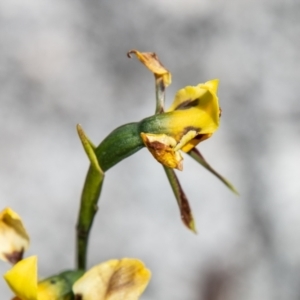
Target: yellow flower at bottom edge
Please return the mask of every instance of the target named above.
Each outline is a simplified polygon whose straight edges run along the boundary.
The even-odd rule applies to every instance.
[[[12,267],[4,276],[6,281],[16,296],[13,300],[68,300],[73,298],[72,285],[74,290],[75,299],[86,300],[116,300],[120,299],[133,300],[137,300],[146,288],[151,276],[150,272],[140,260],[125,258],[118,260],[113,260],[107,261],[96,266],[85,273],[81,270],[77,271],[67,271],[38,282],[37,261],[37,257],[33,256],[22,260]]]
[[[165,112],[145,119],[140,122],[139,127],[141,133],[141,137],[145,145],[157,161],[168,167],[182,170],[182,157],[179,151],[189,152],[200,142],[210,137],[219,127],[220,111],[217,94],[218,82],[220,82],[216,79],[196,86],[188,86],[178,91],[175,96],[173,103],[169,109]]]

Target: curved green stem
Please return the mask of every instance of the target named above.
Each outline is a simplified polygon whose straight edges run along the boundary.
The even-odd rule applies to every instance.
[[[77,225],[77,269],[86,269],[86,262],[88,243],[89,234],[93,221],[95,215],[98,209],[97,203],[101,192],[104,176],[96,170],[91,165],[88,171],[82,193],[80,208]]]
[[[98,147],[95,147],[85,134],[80,125],[77,125],[78,134],[84,149],[90,161],[90,166],[87,174],[82,192],[77,227],[77,233],[76,237],[77,245],[77,269],[86,269],[86,261],[89,235],[92,224],[96,213],[98,209],[97,203],[100,196],[104,178],[104,172],[125,158],[140,150],[144,145],[140,137],[138,123],[131,123],[122,126],[116,129],[102,141]]]

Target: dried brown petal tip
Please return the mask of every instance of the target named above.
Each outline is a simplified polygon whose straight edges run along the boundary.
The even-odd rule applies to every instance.
[[[171,82],[171,74],[163,65],[160,61],[157,55],[153,52],[140,52],[134,49],[128,52],[127,55],[130,59],[132,54],[136,55],[136,56],[145,66],[147,68],[154,74],[156,79],[159,79],[163,81],[165,87],[169,85]]]
[[[4,254],[5,258],[6,256],[7,261],[11,263],[11,264],[15,264],[21,260],[22,260],[24,251],[24,249],[20,250],[22,251],[15,251],[9,254]]]
[[[138,51],[134,50],[131,50],[127,52],[127,56],[128,58],[132,58],[132,54],[134,54]]]

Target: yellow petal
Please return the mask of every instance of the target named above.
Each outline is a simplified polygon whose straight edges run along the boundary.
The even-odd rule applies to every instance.
[[[178,91],[175,96],[174,100],[171,106],[167,111],[171,111],[183,109],[186,109],[190,107],[197,107],[204,110],[207,106],[211,106],[219,108],[217,92],[219,81],[218,79],[214,79],[206,82],[203,84],[201,83],[196,86],[188,86]]]
[[[135,54],[138,59],[154,74],[156,78],[162,78],[165,85],[166,86],[170,85],[171,83],[171,74],[162,64],[159,60],[157,56],[154,52],[140,52],[136,50],[132,50],[127,53],[128,57],[131,57],[131,54]]]
[[[183,170],[182,161],[183,159],[179,151],[174,151],[177,144],[176,140],[172,137],[165,134],[157,134],[145,133],[141,132],[141,137],[144,143],[147,148],[157,161],[166,166],[170,168],[175,168],[179,170]]]
[[[27,258],[20,261],[11,268],[4,276],[5,280],[17,297],[23,300],[37,300],[37,256],[32,256]]]
[[[22,257],[24,251],[28,249],[29,243],[29,237],[24,227],[21,219],[19,215],[9,208],[5,208],[0,214],[0,259],[14,263],[18,262]]]
[[[142,262],[136,259],[131,259],[126,258],[119,260],[111,260],[96,266],[91,269],[73,285],[74,295],[83,300],[118,300],[122,299],[131,300],[137,300],[141,294],[142,294],[149,282],[151,275],[150,271],[146,268]]]
[[[187,86],[179,90],[176,94],[174,100],[172,104],[167,111],[167,112],[181,109],[186,109],[194,106],[198,104],[192,101],[199,99],[204,96],[204,95],[207,91],[207,89],[202,88],[198,85],[199,86]]]
[[[218,79],[215,79],[208,81],[203,84],[200,84],[205,88],[206,86],[206,88],[212,92],[212,93],[217,94],[218,87],[219,83],[219,80]]]
[[[218,84],[218,80],[212,80],[197,86],[188,86],[178,91],[175,96],[174,102],[165,114],[163,126],[168,129],[167,134],[173,136],[178,142],[186,132],[192,129],[196,131],[198,135],[207,135],[211,136],[219,127],[220,111],[218,100],[216,93]],[[197,145],[197,139],[193,142]]]

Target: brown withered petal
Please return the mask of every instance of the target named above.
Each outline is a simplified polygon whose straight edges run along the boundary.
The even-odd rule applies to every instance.
[[[141,137],[145,145],[150,152],[156,160],[165,166],[171,168],[175,168],[181,171],[183,170],[183,166],[182,161],[183,159],[179,151],[173,151],[176,144],[176,140],[175,139],[164,134],[151,134],[142,132]]]
[[[4,256],[6,257],[7,261],[11,263],[11,264],[15,264],[20,261],[23,258],[24,250],[23,248],[21,251],[15,251],[9,254],[5,254],[4,252]]]
[[[28,248],[29,244],[29,237],[19,215],[9,208],[5,208],[4,210],[0,212],[0,259],[14,263],[18,262],[22,257],[24,251]]]
[[[140,52],[136,50],[133,49],[128,52],[127,55],[130,59],[132,54],[135,54],[138,59],[154,74],[156,78],[162,78],[163,81],[165,86],[166,87],[171,84],[171,73],[163,66],[158,57],[154,52]]]

